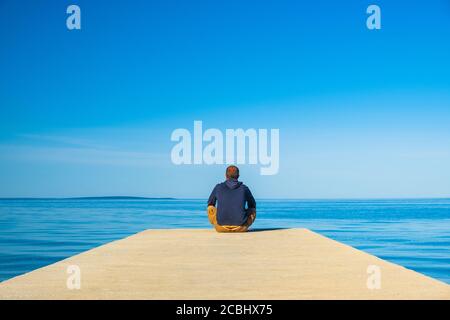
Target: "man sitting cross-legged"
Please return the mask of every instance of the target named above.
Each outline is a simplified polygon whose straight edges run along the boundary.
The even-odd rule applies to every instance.
[[[209,198],[207,211],[209,220],[218,232],[245,232],[255,220],[256,216],[256,203],[254,198],[248,187],[238,180],[239,176],[239,169],[235,166],[229,166],[226,170],[226,181],[215,186]]]

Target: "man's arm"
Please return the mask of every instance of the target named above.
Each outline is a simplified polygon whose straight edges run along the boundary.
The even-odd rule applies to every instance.
[[[217,199],[216,195],[216,191],[217,187],[216,185],[212,192],[210,196],[209,197],[208,202],[208,206],[216,206]]]
[[[246,188],[246,199],[248,207],[248,209],[256,209],[256,202],[249,188],[247,186]]]

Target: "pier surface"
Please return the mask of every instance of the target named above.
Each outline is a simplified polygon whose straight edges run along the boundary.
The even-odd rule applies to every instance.
[[[0,299],[450,299],[450,286],[444,283],[358,250],[305,229],[256,230],[248,233],[224,234],[204,229],[159,229],[144,231],[126,238],[106,244],[56,263],[0,283]],[[68,289],[74,285],[70,272],[79,268],[81,289]],[[381,286],[377,290],[377,278]]]

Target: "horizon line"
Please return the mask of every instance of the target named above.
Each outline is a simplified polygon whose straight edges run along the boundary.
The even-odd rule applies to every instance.
[[[160,197],[125,196],[80,196],[76,197],[0,197],[0,200],[134,200],[203,200],[207,198],[207,197]],[[286,200],[290,201],[294,200],[313,201],[340,200],[442,200],[446,200],[450,199],[450,196],[447,197],[341,197],[323,198],[319,197],[315,198],[266,198],[263,197],[258,199],[263,200]]]

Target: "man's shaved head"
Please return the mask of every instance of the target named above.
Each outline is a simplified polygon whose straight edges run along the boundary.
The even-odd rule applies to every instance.
[[[238,179],[239,177],[239,171],[238,167],[234,166],[235,165],[231,165],[227,167],[226,172],[226,178],[229,179]]]

